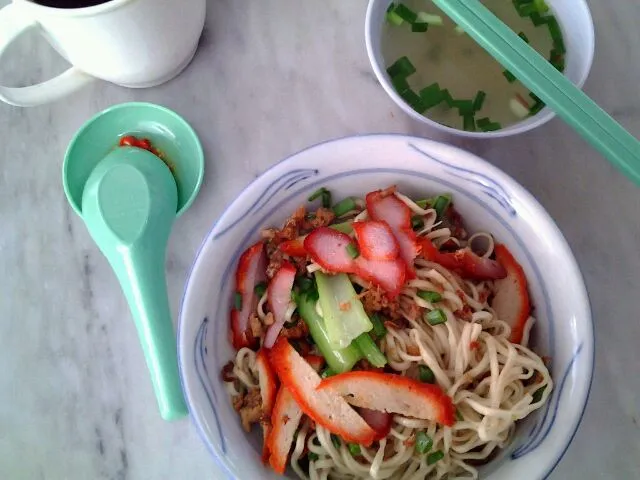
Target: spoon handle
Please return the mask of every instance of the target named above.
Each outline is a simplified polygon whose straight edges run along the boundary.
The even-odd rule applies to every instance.
[[[175,215],[177,203],[177,187],[171,172],[156,156],[142,149],[128,147],[114,150],[96,166],[85,185],[82,206],[83,218],[94,240],[108,260],[116,275],[128,302],[139,336],[162,418],[170,421],[188,414],[182,391],[178,370],[177,353],[177,343],[171,316],[164,271],[166,247]]]
[[[182,391],[177,364],[177,344],[168,299],[164,268],[165,246],[159,247],[146,243],[137,243],[120,251],[120,259],[111,258],[111,264],[119,279],[134,319],[143,350],[162,418],[166,420],[175,420],[188,414]]]
[[[636,139],[583,92],[572,83],[477,0],[432,0],[440,8],[469,34],[480,45],[550,107],[568,124],[613,164],[637,184],[640,184],[640,142]]]

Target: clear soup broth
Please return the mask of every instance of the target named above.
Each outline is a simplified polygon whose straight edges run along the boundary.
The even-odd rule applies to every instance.
[[[411,21],[403,21],[399,26],[388,18],[383,28],[382,41],[382,51],[386,66],[391,67],[399,58],[406,57],[415,68],[415,72],[404,77],[411,92],[402,92],[404,82],[393,82],[399,93],[415,110],[438,123],[458,129],[485,131],[495,130],[514,124],[542,109],[544,104],[519,81],[508,72],[468,35],[456,28],[456,24],[428,0],[406,0],[400,4],[396,2],[389,9],[402,5],[420,16],[412,23],[421,23],[425,13],[435,17],[430,17],[430,23],[426,32],[413,31]],[[560,70],[564,69],[564,45],[558,25],[551,11],[542,14],[521,16],[514,0],[483,0],[483,4],[542,55],[549,60]],[[482,107],[466,113],[466,122],[462,111],[444,99],[436,105],[422,110],[425,105],[420,103],[412,92],[419,95],[421,91],[436,82],[441,90],[447,89],[453,100],[474,101],[479,92],[484,92],[483,101],[475,104]],[[521,0],[523,4],[534,3]]]

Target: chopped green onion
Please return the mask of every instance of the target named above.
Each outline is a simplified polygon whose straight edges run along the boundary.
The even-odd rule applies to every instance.
[[[481,90],[479,91],[478,91],[474,99],[473,104],[473,108],[474,112],[477,112],[482,109],[484,102],[486,98],[486,92],[485,92]]]
[[[325,187],[322,187],[320,188],[314,192],[308,197],[308,201],[311,202],[319,198],[328,191]]]
[[[332,443],[336,449],[339,449],[341,445],[341,443],[340,439],[337,435],[333,434],[331,434],[331,439]]]
[[[414,23],[416,20],[418,15],[415,12],[405,5],[400,3],[394,8],[394,13],[405,21],[409,23]]]
[[[463,115],[463,130],[468,131],[476,131],[474,116],[473,114],[465,114],[467,115]]]
[[[462,116],[474,113],[473,104],[473,100],[453,100],[453,107],[458,109],[460,115]]]
[[[359,349],[362,354],[374,367],[381,368],[387,364],[387,360],[385,356],[381,351],[368,333],[363,333],[352,342]]]
[[[488,125],[487,125],[482,129],[484,132],[488,132],[495,131],[503,129],[502,128],[501,124],[498,122],[493,122]]]
[[[243,298],[241,293],[239,292],[235,292],[234,297],[234,305],[236,310],[241,310],[242,308]]]
[[[423,217],[419,215],[416,215],[411,218],[412,228],[414,230],[418,230],[424,227],[424,224]]]
[[[388,22],[398,26],[402,25],[404,22],[402,18],[398,16],[395,12],[391,12],[386,14],[386,19]]]
[[[435,376],[433,371],[428,366],[424,365],[419,365],[418,369],[419,373],[419,380],[424,383],[433,384],[435,383]]]
[[[507,70],[505,70],[504,69],[503,74],[509,83],[512,83],[517,80],[517,77]]]
[[[535,94],[530,92],[529,96],[534,100],[534,104],[530,109],[529,115],[534,115],[538,113],[540,111],[546,106],[544,102]]]
[[[336,374],[331,368],[327,368],[320,374],[321,378],[327,378]]]
[[[447,320],[446,315],[442,309],[435,309],[425,313],[424,317],[430,325],[435,326],[446,322]]]
[[[395,13],[395,4],[392,2],[389,6],[386,12],[386,20],[390,23],[391,23],[397,26],[401,26],[404,21],[399,15]]]
[[[432,453],[427,456],[427,465],[432,465],[444,458],[444,454],[442,451],[438,450],[438,451]]]
[[[532,15],[533,14],[538,13],[536,7],[533,3],[527,3],[529,4],[525,4],[517,5],[517,10],[520,16],[523,17],[528,17]]]
[[[532,116],[537,114],[538,113],[546,106],[544,102],[537,102],[537,103],[533,105],[530,109],[529,114]]]
[[[420,33],[425,32],[428,30],[429,24],[425,22],[417,22],[412,24],[411,32],[415,32]]]
[[[353,197],[347,197],[334,205],[332,209],[334,214],[339,217],[351,211],[356,209],[357,207],[356,203]]]
[[[433,208],[436,212],[437,218],[441,218],[444,213],[449,206],[451,202],[451,194],[446,194],[444,195],[440,195],[436,198],[432,204]]]
[[[418,431],[416,434],[415,449],[417,453],[423,454],[428,452],[432,448],[433,444],[433,440],[423,431]]]
[[[520,119],[526,118],[530,114],[530,109],[528,105],[526,106],[519,100],[516,98],[512,98],[509,103],[510,108],[513,114]]]
[[[518,35],[520,38],[528,44],[530,43],[529,39],[528,38],[524,32],[519,32]]]
[[[565,67],[565,63],[564,54],[554,48],[551,52],[549,61],[555,68],[561,72],[563,72]]]
[[[378,338],[381,338],[385,336],[387,332],[387,330],[379,313],[375,312],[370,318],[371,321],[373,325],[372,333]]]
[[[416,70],[414,66],[409,59],[405,55],[397,60],[386,70],[389,76],[392,78],[399,76],[407,77],[412,74],[416,72]]]
[[[490,119],[487,117],[483,117],[485,118],[481,118],[476,121],[477,126],[482,129],[483,127],[492,123]]]
[[[349,443],[348,446],[349,451],[353,457],[361,455],[361,449],[360,445],[353,443]]]
[[[546,0],[533,0],[534,3],[538,12],[541,14],[547,13],[549,10],[549,8],[545,1]]]
[[[346,234],[351,234],[353,230],[352,222],[342,222],[344,223],[333,224],[335,225],[330,225],[329,228],[333,229]]]
[[[536,12],[532,12],[529,16],[534,26],[540,26],[546,24],[551,17],[547,16],[544,16]]]
[[[266,291],[267,290],[267,286],[265,282],[261,282],[255,286],[254,291],[255,293],[258,297],[262,297]]]
[[[543,395],[546,388],[546,384],[545,386],[541,387],[534,392],[533,395],[532,403],[537,403],[541,401]]]
[[[319,457],[316,453],[312,452],[309,452],[308,455],[308,460],[311,461],[316,461],[320,458]]]
[[[551,35],[553,42],[554,48],[564,54],[566,50],[562,33],[558,22],[554,16],[550,16],[547,21],[547,26]]]
[[[524,17],[529,16],[533,13],[539,13],[537,5],[531,0],[513,0],[513,3],[520,16]]]
[[[455,415],[457,420],[460,421],[464,421],[464,418],[461,412],[457,409],[456,408]]]
[[[322,207],[325,208],[331,208],[332,200],[331,193],[327,190],[326,190],[322,193],[321,197]]]
[[[426,107],[422,100],[420,96],[412,90],[410,88],[399,94],[413,109],[419,113],[423,113],[426,109]]]
[[[564,72],[565,68],[565,63],[563,58],[561,58],[551,64],[560,72]]]
[[[419,95],[426,109],[432,108],[440,103],[444,100],[444,97],[438,83],[436,82],[420,90]]]
[[[478,119],[476,122],[477,127],[481,129],[481,130],[485,132],[498,130],[502,128],[500,123],[496,122],[492,122],[489,118],[485,117],[485,118]]]
[[[422,11],[417,14],[417,22],[422,23],[426,23],[432,25],[442,26],[444,22],[443,21],[443,17],[439,15],[431,14]]]
[[[464,28],[459,25],[458,25],[454,28],[454,32],[458,35],[463,35],[466,33],[464,29]]]
[[[560,57],[563,57],[565,53],[565,52],[562,51],[554,47],[551,51],[550,54],[550,61],[552,61]]]
[[[351,257],[355,259],[355,258],[359,257],[360,254],[357,248],[353,243],[349,243],[345,248],[346,248],[347,252]]]
[[[415,201],[415,202],[419,207],[424,209],[429,208],[435,209],[438,216],[442,216],[448,207],[452,199],[452,195],[448,193],[439,196]]]
[[[417,292],[417,296],[431,303],[439,302],[442,300],[442,296],[438,292],[432,291],[426,291],[420,290]]]
[[[410,88],[405,76],[403,75],[396,75],[398,76],[392,78],[391,81],[394,88],[399,94],[401,94],[407,90],[411,89]]]
[[[454,100],[450,93],[448,89],[443,89],[441,92],[443,98],[449,107],[453,107]]]

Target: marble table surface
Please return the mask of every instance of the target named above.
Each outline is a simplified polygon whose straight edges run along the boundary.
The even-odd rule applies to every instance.
[[[293,1],[209,0],[205,33],[194,61],[180,77],[159,88],[134,91],[99,82],[66,99],[47,106],[25,109],[0,105],[0,479],[218,479],[214,462],[188,420],[165,424],[160,418],[129,311],[110,268],[65,200],[60,180],[63,152],[73,133],[87,118],[111,104],[135,100],[157,102],[176,110],[187,118],[201,135],[207,158],[205,185],[191,210],[177,221],[170,242],[166,264],[170,300],[175,317],[187,273],[198,245],[221,211],[248,182],[277,160],[308,145],[333,137],[372,132],[401,132],[441,139],[435,132],[409,119],[387,98],[371,73],[362,36],[366,0]],[[447,140],[479,154],[512,175],[538,198],[557,222],[578,257],[590,294],[597,331],[597,359],[594,385],[584,420],[569,450],[551,477],[556,479],[640,479],[640,325],[635,296],[640,290],[640,189],[633,186],[558,119],[541,128],[515,138],[484,141]],[[637,51],[640,41],[640,2],[628,0],[590,0],[597,31],[596,60],[585,90],[635,135],[640,137],[640,64]],[[0,82],[22,86],[57,73],[65,66],[36,35],[26,35],[3,57]]]

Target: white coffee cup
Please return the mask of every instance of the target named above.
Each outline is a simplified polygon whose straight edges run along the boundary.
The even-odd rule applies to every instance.
[[[75,91],[95,79],[102,79],[122,86],[134,88],[150,87],[164,83],[179,74],[193,58],[204,26],[206,6],[206,0],[111,0],[95,6],[80,8],[56,8],[45,6],[26,0],[15,0],[0,11],[0,67],[2,53],[20,34],[30,29],[37,29],[47,40],[72,66],[60,75],[40,84],[19,88],[0,86],[0,100],[16,106],[33,106],[56,100]]]

